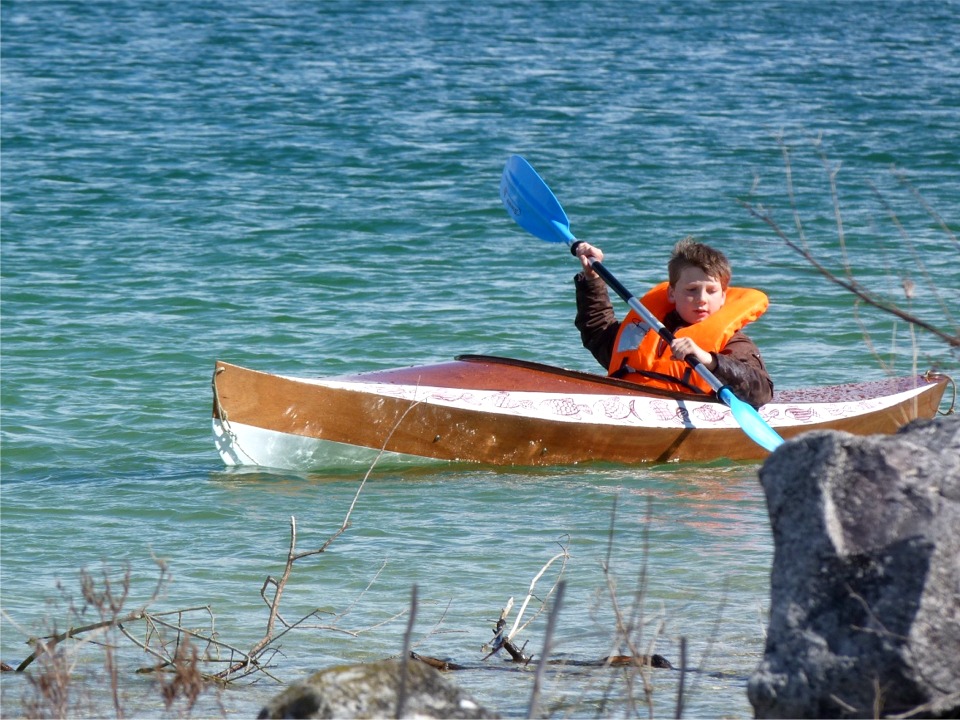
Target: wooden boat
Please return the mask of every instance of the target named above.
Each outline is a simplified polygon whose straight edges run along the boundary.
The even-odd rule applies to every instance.
[[[676,461],[761,460],[768,454],[742,431],[725,405],[711,400],[653,390],[615,379],[525,361],[465,354],[451,362],[319,379],[283,377],[217,361],[213,377],[213,434],[220,456],[227,465],[251,465],[304,471],[368,467],[376,458],[381,463],[469,462],[503,466],[569,465],[584,462],[659,463]],[[842,430],[857,434],[891,433],[915,418],[934,416],[951,378],[930,374],[811,389],[779,391],[759,414],[786,439],[814,430]]]
[[[450,362],[318,379],[288,378],[217,361],[213,377],[213,434],[221,457],[228,466],[250,465],[303,471],[368,467],[376,459],[381,463],[469,462],[500,466],[541,466],[599,462],[622,463],[659,463],[675,461],[761,460],[768,454],[740,429],[725,404],[676,393],[654,391],[625,381],[524,361],[488,356],[463,355]],[[807,431],[831,429],[860,434],[891,433],[913,419],[934,417],[950,379],[945,375],[931,374],[809,389],[778,391],[772,401],[760,409],[761,416],[787,440]]]

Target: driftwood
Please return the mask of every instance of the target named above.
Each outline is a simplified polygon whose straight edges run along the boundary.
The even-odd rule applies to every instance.
[[[550,659],[547,664],[553,666],[592,668],[620,668],[629,666],[638,667],[646,667],[662,669],[676,669],[663,655],[655,654],[648,656],[615,655],[592,660],[562,659]],[[451,661],[423,655],[410,651],[410,658],[424,663],[442,672],[470,670],[486,670],[520,672],[521,668],[517,664],[526,665],[531,658],[525,658],[523,663],[514,662],[497,665],[492,665],[480,663],[470,664],[461,664]]]
[[[470,670],[495,670],[520,671],[534,660],[534,656],[525,654],[526,642],[520,648],[512,641],[519,629],[529,624],[532,620],[521,626],[522,616],[534,594],[536,584],[553,562],[559,559],[567,560],[568,554],[565,550],[549,560],[531,582],[528,594],[509,633],[505,633],[508,618],[513,606],[512,597],[502,609],[493,629],[494,639],[484,648],[490,650],[479,664],[464,664],[416,653],[405,648],[404,655],[442,672]],[[597,668],[623,667],[675,669],[669,661],[660,654],[642,655],[613,655],[595,659],[549,658],[549,651],[553,625],[564,589],[564,583],[559,579],[547,594],[547,598],[556,593],[556,601],[548,623],[544,645],[546,661],[538,663],[538,668],[543,665],[566,667]],[[501,665],[489,665],[484,662],[497,653],[504,650],[510,658],[509,662]]]

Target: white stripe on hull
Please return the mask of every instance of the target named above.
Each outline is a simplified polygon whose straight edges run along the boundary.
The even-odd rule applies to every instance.
[[[461,410],[583,424],[602,424],[625,427],[673,428],[680,426],[698,429],[737,428],[738,424],[727,407],[718,403],[632,395],[602,395],[592,394],[490,391],[423,386],[317,379],[289,378],[297,381],[332,388],[402,399]],[[887,396],[835,402],[793,403],[771,403],[759,408],[760,415],[775,428],[809,425],[855,417],[892,407],[922,393],[927,386]]]

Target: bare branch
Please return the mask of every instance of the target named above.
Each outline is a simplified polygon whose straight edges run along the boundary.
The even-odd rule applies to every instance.
[[[406,690],[410,649],[411,637],[416,617],[418,597],[417,586],[415,583],[412,587],[409,617],[403,640],[403,646],[400,658],[400,671],[399,686],[397,692],[397,704],[395,716],[398,720],[404,716],[405,705],[406,701]]]
[[[940,296],[935,282],[928,272],[924,263],[919,255],[895,212],[873,183],[870,184],[871,189],[878,200],[885,208],[892,222],[897,229],[906,246],[910,250],[913,261],[920,270],[928,287],[936,299],[945,318],[955,327],[957,326],[949,307]],[[912,297],[912,283],[905,278],[904,283],[905,293],[908,299]]]
[[[925,199],[908,180],[904,171],[893,168],[893,175],[904,185],[908,188],[929,215],[933,218],[948,237],[957,245],[957,249],[960,250],[960,242],[943,218],[929,205]]]
[[[34,645],[36,649],[16,668],[17,672],[22,672],[38,657],[45,652],[51,651],[56,645],[65,640],[93,631],[113,626],[121,622],[129,622],[144,618],[145,610],[138,610],[128,614],[119,620],[108,619],[78,627],[71,627],[65,632],[39,638],[31,638],[28,642]]]
[[[559,578],[562,574],[565,568],[566,561],[569,557],[568,551],[564,548],[563,552],[559,553],[550,559],[541,569],[533,579],[530,584],[527,595],[518,613],[513,626],[507,636],[507,641],[512,641],[516,634],[521,630],[527,627],[539,614],[542,610],[547,600],[556,589],[561,582]],[[520,623],[529,602],[534,595],[534,591],[536,584],[550,566],[556,561],[561,559],[563,561],[557,581],[544,598],[540,608],[531,619],[521,626]]]
[[[339,528],[318,548],[296,553],[296,517],[290,516],[290,543],[284,570],[279,580],[268,576],[261,588],[261,595],[270,609],[266,630],[262,639],[255,644],[247,654],[248,658],[255,658],[275,640],[275,626],[278,618],[286,628],[292,627],[279,617],[279,608],[283,593],[295,562],[310,556],[324,553],[328,547],[350,527],[350,519],[363,489],[377,463],[382,456],[394,433],[409,413],[419,405],[419,400],[410,404],[398,419],[387,436],[378,454],[369,467],[359,486]],[[265,592],[268,585],[274,585],[273,601],[267,600]]]
[[[557,582],[556,591],[556,596],[548,618],[543,648],[536,672],[528,710],[527,717],[534,718],[538,716],[538,707],[541,688],[546,667],[553,649],[553,637],[557,619],[562,603],[566,583],[562,580]]]
[[[770,215],[747,202],[737,200],[751,215],[767,224],[788,247],[799,254],[826,279],[846,290],[868,304],[924,329],[942,340],[952,347],[960,349],[960,334],[951,335],[916,316],[901,309],[892,302],[878,297],[863,287],[854,279],[845,280],[835,275],[815,258],[809,250],[797,244],[783,231]]]

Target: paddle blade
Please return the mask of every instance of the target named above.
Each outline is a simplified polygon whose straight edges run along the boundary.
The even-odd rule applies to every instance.
[[[749,437],[760,446],[771,452],[784,443],[783,438],[763,419],[755,408],[741,400],[727,387],[721,387],[717,394],[720,399],[730,408],[734,418]]]
[[[519,155],[513,155],[508,160],[504,168],[500,186],[500,195],[507,212],[519,225],[530,233],[548,242],[569,244],[575,240],[569,228],[569,221],[562,207],[550,189],[529,163]]]

